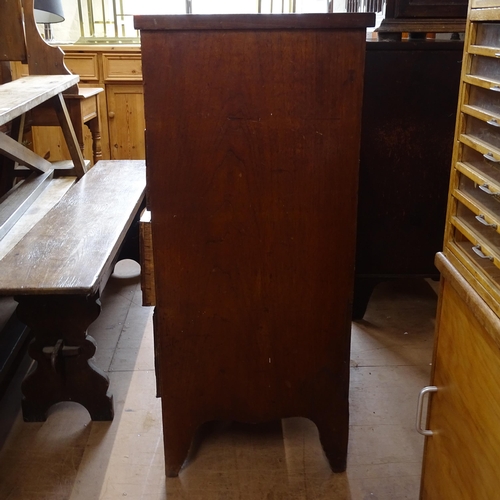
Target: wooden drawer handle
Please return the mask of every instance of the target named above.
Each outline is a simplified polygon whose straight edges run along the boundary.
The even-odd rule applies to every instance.
[[[495,119],[491,119],[487,121],[487,124],[497,127],[500,127],[500,123]]]
[[[483,214],[480,214],[474,217],[479,222],[485,226],[497,229],[497,224],[493,223],[488,223],[485,219]]]
[[[487,259],[493,261],[493,257],[487,255],[482,252],[481,247],[479,244],[474,246],[473,245],[472,249],[480,258]]]
[[[422,428],[421,422],[422,418],[424,397],[426,394],[431,393],[437,392],[438,388],[435,386],[427,386],[422,389],[419,394],[417,406],[416,427],[417,432],[425,436],[433,436],[433,431]]]

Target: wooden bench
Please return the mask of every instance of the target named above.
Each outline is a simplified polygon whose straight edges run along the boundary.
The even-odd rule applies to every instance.
[[[64,64],[64,52],[41,39],[35,23],[33,0],[3,1],[0,22],[0,158],[0,294],[14,296],[18,302],[17,315],[31,330],[34,336],[29,353],[38,363],[23,384],[23,409],[25,420],[34,421],[44,420],[49,407],[58,401],[69,400],[80,402],[87,408],[94,420],[107,420],[113,417],[112,399],[107,393],[108,381],[105,375],[93,367],[91,359],[95,350],[94,341],[86,335],[87,328],[100,313],[99,296],[112,270],[120,249],[144,198],[145,180],[144,161],[99,162],[88,175],[87,164],[82,155],[82,125],[89,122],[94,142],[94,160],[99,158],[99,129],[97,113],[97,95],[102,89],[78,89],[79,76],[71,74]],[[24,142],[25,120],[34,125],[60,124],[72,159],[58,166],[30,150]],[[6,340],[2,331],[0,359],[1,383],[10,353],[18,351],[21,336],[16,332]],[[30,76],[13,81],[5,62],[20,61],[28,64]]]
[[[89,326],[100,314],[99,297],[112,271],[127,232],[138,215],[145,192],[145,161],[115,161],[100,161],[64,194],[58,203],[45,215],[15,244],[11,244],[3,256],[0,241],[0,295],[14,296],[18,303],[17,312],[19,318],[32,330],[34,337],[29,349],[30,356],[37,361],[23,383],[23,414],[25,421],[45,421],[49,407],[60,401],[75,401],[86,407],[93,420],[111,420],[113,416],[112,396],[108,392],[109,381],[106,375],[92,364],[92,358],[96,349],[95,341],[86,333]]]

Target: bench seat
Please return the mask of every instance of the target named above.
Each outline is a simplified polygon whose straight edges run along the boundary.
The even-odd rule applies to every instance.
[[[73,86],[77,84],[79,80],[79,75],[35,75],[20,78],[11,82],[0,85],[0,126],[23,114]]]
[[[113,418],[112,398],[108,391],[109,381],[104,373],[92,364],[92,359],[96,348],[94,340],[86,334],[89,325],[98,317],[100,310],[99,296],[112,272],[127,232],[138,215],[144,198],[146,181],[145,162],[141,160],[112,160],[99,162],[65,193],[57,204],[39,220],[0,259],[0,295],[14,296],[18,304],[17,315],[32,331],[34,338],[29,350],[30,356],[37,362],[23,383],[23,416],[26,421],[45,421],[49,407],[60,401],[76,401],[86,407],[93,420],[109,420]],[[3,245],[9,243],[7,237],[0,242],[0,256]]]
[[[61,200],[0,262],[0,273],[2,277],[0,295],[47,294],[92,294],[101,290],[112,262],[142,201],[145,187],[145,161],[111,161],[99,161],[84,177],[71,188]]]

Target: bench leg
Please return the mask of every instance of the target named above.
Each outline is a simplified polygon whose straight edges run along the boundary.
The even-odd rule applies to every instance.
[[[32,330],[34,338],[29,348],[29,354],[37,363],[22,383],[23,400],[22,405],[24,421],[45,421],[50,407],[54,404],[64,401],[73,401],[81,404],[89,411],[92,421],[108,421],[113,419],[113,398],[108,392],[109,380],[105,373],[94,365],[92,359],[96,349],[96,342],[87,333],[88,326],[98,317],[101,307],[98,298],[74,295],[40,295],[15,297],[18,302],[17,315]]]

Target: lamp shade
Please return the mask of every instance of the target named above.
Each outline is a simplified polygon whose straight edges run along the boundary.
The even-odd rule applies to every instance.
[[[34,15],[36,23],[45,23],[43,24],[56,23],[61,22],[65,20],[61,0],[34,0]]]

